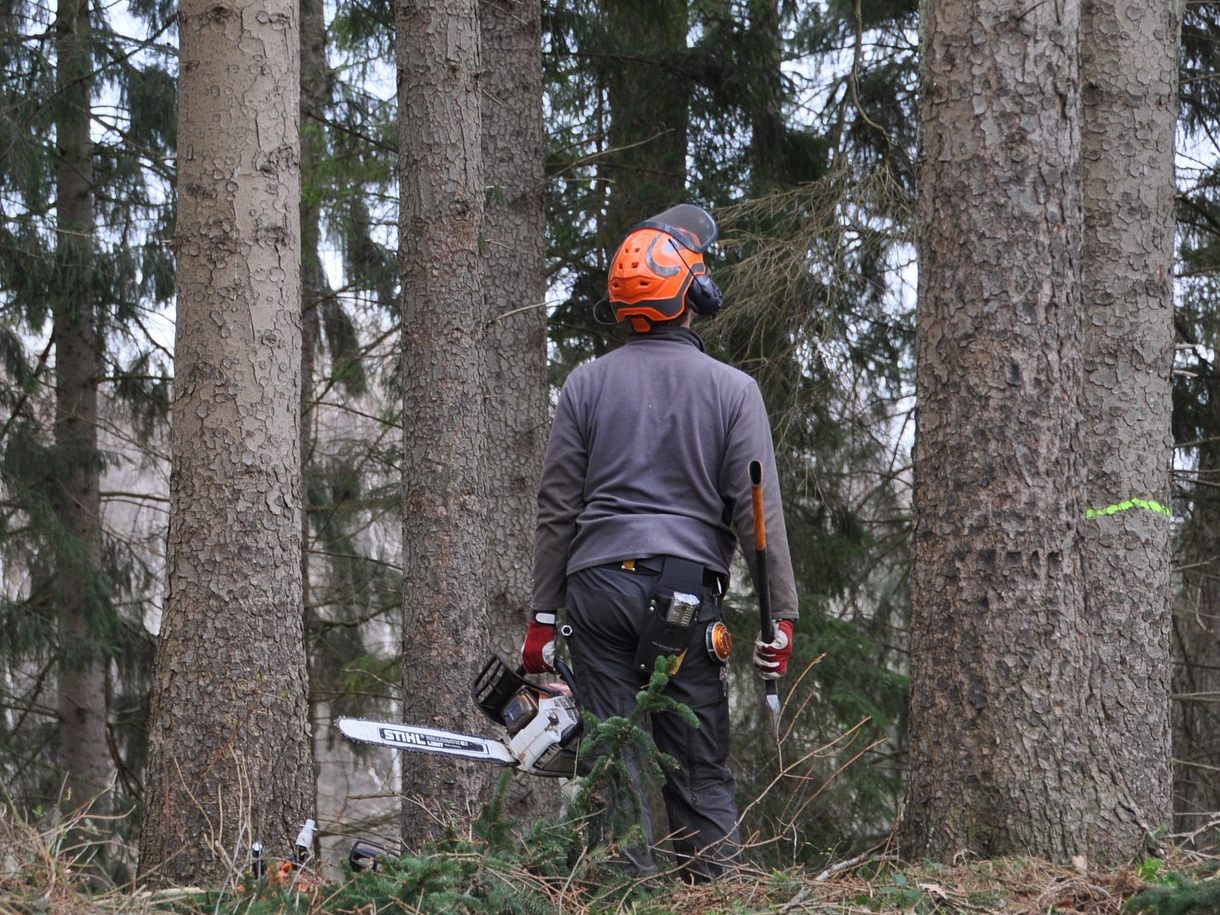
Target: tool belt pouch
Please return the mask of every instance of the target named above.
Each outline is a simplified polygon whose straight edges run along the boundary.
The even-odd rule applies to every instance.
[[[654,671],[657,658],[667,655],[675,659],[668,672],[671,677],[678,672],[692,639],[693,631],[698,621],[701,599],[696,593],[676,592],[670,595],[657,595],[649,603],[642,626],[634,662],[638,673],[645,682]]]

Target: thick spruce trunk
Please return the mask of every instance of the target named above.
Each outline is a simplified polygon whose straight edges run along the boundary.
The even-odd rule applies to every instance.
[[[178,296],[167,599],[158,645],[151,710],[150,749],[140,864],[145,881],[218,883],[233,865],[244,868],[252,841],[261,841],[272,854],[286,853],[313,804],[313,772],[308,718],[301,580],[299,174],[297,5],[286,0],[187,0],[180,9],[181,59],[178,134]]]
[[[545,188],[540,5],[512,0],[481,0],[479,11],[483,65],[482,147],[487,195],[484,226],[487,318],[487,482],[490,509],[487,520],[487,606],[492,647],[511,660],[518,657],[530,615],[532,546],[539,476],[549,428],[544,201]],[[555,810],[558,800],[557,786],[544,779],[517,779],[512,786],[513,815],[526,820]]]
[[[1089,844],[1094,858],[1124,861],[1141,850],[1146,833],[1168,825],[1171,816],[1170,727],[1170,558],[1171,367],[1173,358],[1174,140],[1177,106],[1177,53],[1181,20],[1177,1],[1084,0],[1081,22],[1082,153],[1084,208],[1082,291],[1085,314],[1084,441],[1088,472],[1088,519],[1083,527],[1086,596],[1094,659],[1088,692],[1088,707],[1096,713],[1098,798]]]
[[[485,353],[488,317],[483,284],[482,243],[484,192],[481,140],[479,31],[476,0],[398,0],[395,10],[399,105],[400,265],[402,280],[402,381],[404,396],[403,498],[404,564],[403,703],[406,721],[471,732],[485,729],[469,697],[470,684],[487,647],[487,485],[485,457]],[[404,841],[411,850],[441,833],[449,818],[472,819],[486,794],[493,772],[428,755],[403,759]]]
[[[496,458],[487,461],[486,477],[493,510],[488,516],[488,605],[493,643],[510,656],[519,650],[529,616],[532,580],[531,563],[537,484],[549,426],[545,297],[546,293],[541,38],[541,6],[511,0],[481,0],[480,23],[483,62],[482,151],[488,191],[484,224],[488,339],[487,441]]]
[[[947,860],[962,852],[986,857],[1022,852],[1061,860],[1085,851],[1095,809],[1085,706],[1089,657],[1080,546],[1085,476],[1079,402],[1083,368],[1082,309],[1079,287],[1081,215],[1078,67],[1078,4],[1073,0],[1015,6],[1002,0],[932,0],[924,5],[924,84],[920,110],[923,150],[916,226],[919,278],[911,657],[910,780],[900,836],[903,855]]]

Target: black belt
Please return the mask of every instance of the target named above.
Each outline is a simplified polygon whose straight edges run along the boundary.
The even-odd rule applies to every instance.
[[[619,562],[605,564],[605,568],[631,572],[637,574],[661,575],[666,581],[666,585],[675,591],[694,590],[699,586],[710,589],[719,595],[724,592],[726,583],[724,574],[695,562],[672,556],[653,556],[647,557],[625,559]]]

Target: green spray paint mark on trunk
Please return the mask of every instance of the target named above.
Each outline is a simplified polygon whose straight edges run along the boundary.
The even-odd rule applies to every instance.
[[[1086,519],[1090,520],[1099,517],[1112,515],[1132,509],[1142,509],[1167,516],[1172,518],[1172,510],[1156,501],[1138,498],[1133,498],[1098,509],[1086,509]]]

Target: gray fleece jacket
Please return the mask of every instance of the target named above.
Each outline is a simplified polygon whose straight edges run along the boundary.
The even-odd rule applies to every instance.
[[[697,333],[678,328],[631,336],[622,347],[572,371],[560,394],[540,481],[534,563],[533,608],[554,611],[564,606],[567,575],[582,569],[632,558],[674,554],[726,574],[736,545],[740,543],[752,576],[755,562],[749,462],[762,461],[766,502],[768,572],[774,618],[797,618],[797,598],[777,478],[771,430],[760,391],[751,377],[707,355]]]

